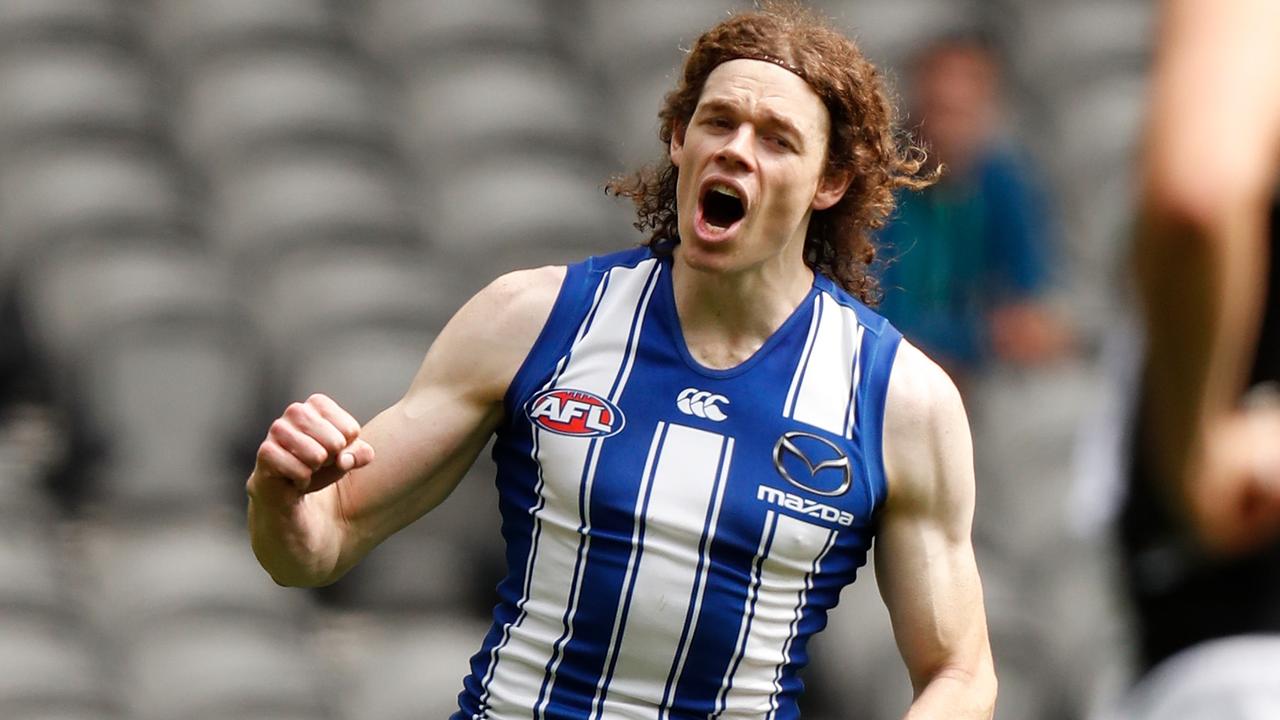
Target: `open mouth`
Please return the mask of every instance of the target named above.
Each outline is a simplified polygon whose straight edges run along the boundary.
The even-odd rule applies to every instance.
[[[702,200],[704,221],[711,227],[722,230],[730,227],[745,216],[745,207],[736,189],[724,184],[717,183],[712,185],[705,191]]]

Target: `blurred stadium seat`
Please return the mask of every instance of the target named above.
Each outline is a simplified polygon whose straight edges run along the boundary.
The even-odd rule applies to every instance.
[[[425,54],[442,55],[454,50],[533,48],[547,48],[552,40],[554,25],[545,9],[548,3],[517,0],[470,0],[466,2],[421,2],[417,0],[367,0],[360,35],[369,53],[394,63]]]
[[[390,621],[369,630],[372,640],[367,643],[364,656],[349,669],[351,688],[344,693],[343,704],[346,719],[413,720],[420,718],[444,718],[456,710],[456,698],[468,669],[469,656],[479,647],[487,627],[487,623],[455,617],[436,615],[429,619]]]
[[[461,53],[444,59],[436,58],[411,67],[405,89],[406,102],[402,133],[407,146],[420,158],[427,172],[446,179],[461,166],[491,155],[506,155],[531,146],[549,151],[592,151],[601,148],[599,124],[592,119],[602,110],[583,89],[586,85],[573,67],[548,54],[504,53],[498,54]]]
[[[36,140],[87,134],[147,136],[159,130],[159,109],[153,81],[142,58],[113,44],[76,40],[0,49],[0,148],[8,149]]]
[[[252,717],[256,711],[279,712],[286,709],[324,719],[327,707],[333,705],[326,669],[308,650],[295,630],[272,623],[215,616],[183,617],[174,624],[156,622],[131,635],[125,645],[124,695],[132,718],[139,720],[172,720],[176,718],[195,718],[231,711],[239,717]]]
[[[71,701],[42,701],[26,704],[8,704],[2,708],[6,720],[114,720],[120,716],[106,703]]]
[[[577,41],[583,43],[582,54],[599,67],[610,80],[625,76],[635,68],[648,68],[658,64],[677,69],[682,59],[676,49],[689,49],[700,33],[725,17],[730,10],[745,7],[748,3],[732,0],[654,0],[644,3],[637,3],[626,0],[588,0],[581,5],[585,20],[585,31],[577,34]]]
[[[281,263],[265,282],[244,292],[264,345],[271,408],[298,401],[323,387],[351,405],[359,419],[366,420],[402,396],[419,365],[431,339],[463,300],[456,280],[429,263],[424,254],[412,249],[357,249],[347,248],[296,254]],[[361,352],[362,342],[379,352]]]
[[[223,514],[211,513],[207,507],[193,513],[121,513],[86,527],[83,542],[88,567],[87,588],[96,598],[90,611],[96,624],[115,637],[126,638],[156,623],[181,623],[184,618],[210,617],[253,620],[278,625],[282,631],[302,629],[310,607],[304,594],[282,592],[257,563],[249,549],[240,523],[228,522]]]
[[[90,236],[49,249],[24,269],[20,279],[20,298],[23,321],[43,362],[67,369],[88,360],[86,342],[113,331],[117,325],[143,318],[180,317],[201,318],[226,312],[229,300],[225,276],[217,262],[183,236],[163,235]]]
[[[0,226],[4,226],[6,240],[0,262],[11,261],[32,245],[49,243],[68,236],[85,233],[174,231],[190,220],[182,179],[172,164],[148,146],[131,143],[74,141],[65,143],[38,144],[13,155],[0,171]]]
[[[485,557],[477,548],[464,545],[431,523],[418,523],[399,532],[377,548],[331,589],[332,596],[344,606],[394,615],[448,616],[462,614],[482,623],[491,609],[489,588],[484,585],[491,577],[493,556]]]
[[[204,167],[213,170],[231,163],[241,162],[271,142],[330,141],[375,145],[386,140],[390,123],[378,75],[359,58],[317,48],[264,48],[218,56],[191,69],[177,110],[175,128],[184,149]]]
[[[122,512],[152,509],[199,508],[241,502],[242,470],[234,461],[237,441],[244,441],[246,419],[257,417],[253,340],[242,321],[231,315],[205,317],[146,318],[116,325],[111,332],[92,339],[86,350],[93,359],[83,371],[79,387],[88,436],[101,439],[106,453],[92,473],[89,496]]]
[[[283,360],[290,349],[306,343],[308,339],[383,321],[395,323],[424,334],[438,332],[460,303],[450,272],[428,261],[428,256],[416,248],[382,247],[331,247],[295,252],[259,285],[243,287],[242,293],[269,348]]]
[[[68,590],[67,575],[70,571],[63,561],[58,540],[46,518],[5,516],[0,521],[0,577],[5,579],[0,585],[0,614],[21,613],[55,613],[68,610]]]
[[[977,24],[978,4],[969,0],[833,0],[824,4],[834,19],[857,39],[861,50],[891,74],[902,67],[912,51],[927,42],[939,36],[973,29]]]
[[[435,246],[463,268],[467,266],[463,258],[487,258],[481,271],[488,275],[515,268],[518,264],[539,265],[554,261],[564,262],[566,249],[578,253],[589,248],[604,249],[625,247],[617,238],[628,237],[610,210],[610,202],[604,198],[602,188],[606,173],[601,166],[570,158],[528,154],[495,157],[460,169],[446,182],[439,185],[431,203]]]
[[[367,321],[358,326],[331,328],[310,335],[309,341],[296,344],[293,349],[285,393],[279,400],[303,400],[316,388],[322,388],[361,423],[366,423],[382,410],[401,398],[415,375],[434,336],[426,331],[419,319],[407,319],[401,324],[389,319]]]
[[[116,0],[0,0],[0,45],[34,40],[41,41],[51,38],[79,37],[116,38],[129,32],[127,4]]]
[[[67,622],[65,617],[13,613],[0,614],[0,716],[11,717],[5,708],[37,705],[86,704],[99,703],[105,696],[105,678],[89,635],[83,627]]]
[[[342,35],[337,5],[329,0],[274,0],[268,3],[257,0],[220,0],[214,3],[203,0],[149,0],[142,15],[148,23],[148,34],[153,44],[165,58],[173,62],[179,70],[216,54],[237,51],[253,45],[330,42]]]
[[[1008,44],[1013,60],[1010,67],[1024,82],[1041,86],[1041,92],[1059,96],[1072,91],[1071,85],[1092,82],[1111,75],[1146,71],[1154,39],[1155,4],[1138,0],[1087,0],[1068,3],[1048,3],[1020,4],[1012,15],[1016,20]]]
[[[419,242],[401,176],[389,157],[347,148],[324,146],[282,148],[273,152],[264,152],[220,176],[208,214],[210,236],[219,251],[234,259],[236,270],[269,269],[271,261],[301,247],[324,247],[328,245],[392,245],[411,246]]]

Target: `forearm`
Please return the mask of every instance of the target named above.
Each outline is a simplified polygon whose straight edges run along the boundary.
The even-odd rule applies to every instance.
[[[1148,334],[1145,375],[1146,392],[1144,449],[1161,477],[1182,478],[1205,430],[1234,409],[1245,386],[1257,340],[1265,294],[1268,253],[1265,241],[1265,210],[1243,207],[1210,225],[1150,211],[1138,245],[1136,261]]]
[[[293,498],[274,498],[249,490],[248,523],[252,548],[260,564],[278,584],[286,586],[313,587],[333,583],[344,571],[342,561],[343,533],[339,522],[334,519],[330,510],[337,488],[332,485],[318,492]]]
[[[1270,0],[1221,3],[1210,0],[1172,0],[1165,5],[1160,52],[1153,77],[1142,172],[1140,215],[1134,261],[1148,332],[1144,452],[1158,476],[1184,479],[1206,429],[1234,409],[1249,375],[1262,311],[1268,257],[1267,210],[1280,158],[1280,93],[1274,92],[1274,72],[1280,57],[1273,35],[1280,18],[1280,6]]]
[[[993,671],[989,667],[977,672],[952,669],[937,673],[926,684],[906,713],[904,720],[989,720],[993,716],[996,693],[996,681]]]

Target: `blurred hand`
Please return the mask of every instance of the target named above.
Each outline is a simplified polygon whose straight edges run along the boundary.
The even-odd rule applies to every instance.
[[[1022,365],[1035,365],[1054,361],[1066,353],[1071,345],[1070,331],[1049,309],[1036,302],[1020,302],[999,307],[992,311],[989,319],[990,333],[993,348],[1000,359]]]
[[[271,425],[266,438],[258,449],[255,469],[250,481],[250,492],[256,496],[266,495],[269,501],[295,501],[305,494],[319,490],[338,480],[350,471],[367,465],[374,460],[374,448],[359,437],[361,428],[358,422],[332,399],[322,394],[314,394],[302,403],[292,403]]]
[[[1192,461],[1185,485],[1184,498],[1192,531],[1209,552],[1226,555],[1240,554],[1262,546],[1280,537],[1280,406],[1272,404],[1238,411],[1215,424],[1207,434],[1197,458]]]

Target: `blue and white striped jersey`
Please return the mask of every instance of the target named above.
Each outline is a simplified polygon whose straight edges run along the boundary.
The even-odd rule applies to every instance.
[[[750,359],[729,370],[709,370],[691,358],[681,332],[671,285],[671,261],[640,248],[571,265],[546,326],[513,381],[494,451],[508,566],[490,632],[473,660],[454,718],[796,718],[807,639],[826,625],[826,614],[866,558],[886,491],[880,448],[887,381],[901,335],[886,322],[821,275],[796,311]]]

